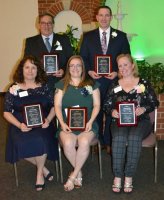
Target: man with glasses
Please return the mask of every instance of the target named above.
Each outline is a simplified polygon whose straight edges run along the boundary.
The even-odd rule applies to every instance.
[[[54,90],[54,84],[63,76],[68,59],[73,55],[73,51],[68,37],[65,35],[58,34],[53,32],[54,22],[54,17],[50,14],[49,13],[45,13],[45,14],[40,15],[38,19],[38,27],[40,34],[37,35],[26,39],[25,45],[24,56],[28,55],[32,55],[37,57],[38,58],[43,62],[43,55],[50,54],[57,54],[59,70],[55,73],[48,76],[49,86],[50,88]]]

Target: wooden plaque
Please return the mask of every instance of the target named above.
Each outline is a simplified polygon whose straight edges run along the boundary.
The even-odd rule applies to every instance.
[[[68,108],[67,123],[69,127],[73,132],[73,130],[77,131],[75,130],[83,131],[85,130],[87,121],[87,108],[85,107],[70,107]]]

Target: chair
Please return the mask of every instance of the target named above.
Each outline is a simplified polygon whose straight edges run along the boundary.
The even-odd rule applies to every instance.
[[[15,177],[16,186],[18,187],[19,185],[18,176],[17,163],[15,163],[13,164]],[[56,173],[57,182],[59,179],[59,169],[58,160],[57,160],[53,163],[55,163]]]
[[[98,155],[99,167],[100,179],[102,179],[102,163],[101,150],[101,146],[100,142],[96,137],[92,142],[90,146],[91,146],[92,150],[91,148],[92,158],[93,160],[94,149],[93,149],[97,144],[98,151]],[[61,150],[62,152],[61,148],[62,148],[60,141],[58,145],[59,157],[59,163],[60,173],[61,183],[63,183],[63,171],[62,158],[62,154]]]
[[[142,141],[142,147],[152,147],[154,151],[154,181],[156,184],[157,180],[157,161],[158,145],[156,136],[157,124],[157,107],[154,111],[149,114],[151,122],[153,126],[151,133]]]

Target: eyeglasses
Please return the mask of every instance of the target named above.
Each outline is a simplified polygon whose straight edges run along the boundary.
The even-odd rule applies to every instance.
[[[49,26],[52,26],[53,23],[51,22],[45,23],[47,22],[41,22],[39,23],[43,26],[47,26],[45,25]]]
[[[82,67],[82,65],[80,64],[75,64],[77,65],[72,64],[68,67],[72,68],[75,67],[80,68],[78,67]]]

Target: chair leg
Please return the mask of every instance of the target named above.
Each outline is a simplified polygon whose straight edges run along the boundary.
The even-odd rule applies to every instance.
[[[59,180],[59,167],[58,160],[57,160],[53,163],[55,163],[56,172],[56,176],[58,182]]]
[[[154,174],[154,182],[157,183],[157,168],[158,154],[158,144],[156,140],[155,150],[154,154],[155,158],[155,164],[154,171],[155,169]]]
[[[60,144],[58,144],[59,158],[59,163],[60,173],[61,183],[63,183],[63,168],[62,163],[61,150]]]
[[[100,175],[100,179],[102,179],[102,163],[101,150],[101,145],[99,141],[98,142],[98,146],[99,160],[99,169]]]
[[[16,184],[17,188],[19,186],[18,179],[17,167],[16,163],[13,164],[15,177]]]

